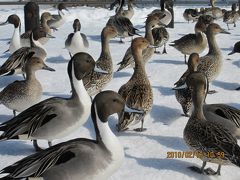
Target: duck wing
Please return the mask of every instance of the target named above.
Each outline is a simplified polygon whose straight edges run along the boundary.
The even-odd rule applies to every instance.
[[[74,35],[74,33],[70,33],[67,38],[65,42],[65,47],[69,47],[71,44],[72,39]]]
[[[83,42],[84,46],[88,48],[89,47],[89,43],[87,39],[87,36],[85,35],[86,34],[80,33],[83,40]]]

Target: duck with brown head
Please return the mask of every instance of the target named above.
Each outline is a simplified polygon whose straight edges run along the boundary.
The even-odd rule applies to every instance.
[[[145,113],[142,115],[131,113],[127,113],[123,112],[119,113],[119,121],[117,126],[119,131],[122,131],[127,130],[130,125],[133,125],[141,122],[141,127],[134,130],[141,132],[145,130],[145,128],[143,128],[144,119],[147,113],[150,112],[153,104],[153,95],[151,86],[145,70],[145,64],[143,63],[143,59],[142,54],[143,50],[147,48],[151,48],[151,46],[148,40],[144,38],[140,37],[133,40],[131,45],[131,49],[132,53],[135,63],[134,73],[130,79],[126,84],[122,85],[118,92],[126,101],[126,103],[129,107],[138,109],[142,109]]]

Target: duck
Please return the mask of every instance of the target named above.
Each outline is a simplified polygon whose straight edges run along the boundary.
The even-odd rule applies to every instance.
[[[74,33],[70,33],[67,38],[65,42],[65,48],[69,51],[70,57],[79,52],[86,52],[89,46],[89,43],[87,39],[86,35],[80,32],[81,28],[81,24],[79,20],[80,19],[75,19],[73,23],[73,25]]]
[[[169,38],[169,34],[166,28],[164,27],[160,27],[152,29],[152,33],[154,41],[154,46],[159,47],[160,47],[164,46],[162,54],[167,54],[166,47],[166,43],[168,42]],[[159,51],[155,50],[158,48],[155,48],[154,54],[155,53],[160,54],[160,51]]]
[[[100,56],[96,62],[96,66],[109,73],[105,74],[100,74],[96,72],[94,72],[90,73],[83,78],[83,83],[89,95],[92,96],[96,95],[98,93],[112,80],[113,76],[113,65],[109,44],[110,39],[111,39],[117,36],[117,30],[112,26],[107,26],[103,28],[101,35],[101,40],[102,48]]]
[[[131,44],[132,53],[134,58],[135,64],[134,72],[132,76],[128,82],[121,86],[118,92],[124,99],[129,107],[144,111],[144,114],[141,115],[133,113],[126,113],[124,112],[118,113],[118,122],[117,127],[118,131],[123,131],[127,130],[130,125],[134,125],[141,122],[141,127],[139,128],[134,129],[134,131],[141,132],[145,131],[147,129],[143,127],[146,114],[151,111],[153,104],[153,97],[152,88],[146,72],[145,70],[145,66],[143,62],[143,57],[142,53],[144,49],[148,48],[150,46],[150,42],[145,38],[141,37],[138,37],[133,40]]]
[[[187,65],[187,59],[186,55],[189,55],[193,53],[197,53],[199,54],[203,52],[206,48],[208,43],[207,42],[207,38],[205,34],[203,33],[205,32],[209,22],[205,21],[204,17],[200,16],[195,26],[195,34],[193,34],[191,33],[184,36],[179,39],[172,42],[168,45],[172,46],[183,54],[184,54],[185,65],[186,63]]]
[[[87,180],[91,179],[92,180],[107,179],[119,169],[124,160],[124,151],[123,147],[108,125],[108,117],[113,114],[121,111],[143,113],[140,111],[134,110],[127,107],[122,97],[114,91],[104,91],[95,96],[91,106],[91,115],[96,135],[96,139],[79,138],[60,143],[42,151],[31,155],[1,170],[1,174],[9,174],[0,179],[14,179],[25,178],[29,179],[34,178],[41,178],[45,180]]]
[[[210,4],[211,8],[206,8],[202,10],[202,13],[205,15],[209,15],[213,17],[213,18],[217,20],[218,19],[222,18],[223,17],[225,12],[226,12],[225,9],[221,9],[221,8],[215,6],[215,4],[216,0],[210,0]]]
[[[200,62],[198,66],[198,71],[203,73],[206,75],[209,82],[209,83],[216,79],[220,73],[222,68],[222,62],[223,60],[221,51],[217,44],[215,36],[220,33],[225,34],[231,34],[225,30],[215,23],[211,23],[207,28],[206,34],[207,36],[209,50],[207,54],[204,56],[200,57]],[[209,90],[209,94],[214,93],[217,91],[213,90]]]
[[[154,10],[149,14],[147,15],[149,16],[154,15],[152,14],[158,15],[160,19],[160,23],[166,26],[170,25],[169,24],[172,20],[172,16],[171,12],[166,9],[165,6],[166,6],[165,1],[160,1],[160,9],[156,9]]]
[[[6,22],[0,24],[0,26],[8,24],[13,24],[14,26],[14,30],[13,35],[11,39],[9,49],[6,51],[4,52],[8,52],[8,50],[11,54],[17,50],[22,47],[21,42],[20,36],[21,30],[21,21],[17,14],[13,14],[9,16],[8,17],[8,18]]]
[[[49,27],[47,23],[52,19],[54,19],[50,13],[48,12],[44,12],[43,14],[42,12],[41,18],[41,22],[40,27],[41,31],[43,31],[48,34],[48,37],[43,37],[39,38],[39,42],[43,45],[47,43],[49,39],[53,37],[52,35],[52,31],[50,27]],[[21,37],[21,41],[22,47],[30,47],[31,45],[30,41],[31,35],[31,31],[28,31],[24,33],[19,37]]]
[[[145,24],[145,38],[149,41],[152,46],[151,48],[144,49],[143,52],[143,60],[145,64],[150,58],[151,58],[154,53],[154,41],[152,31],[152,29],[156,28],[160,26],[161,26],[160,19],[158,15],[154,14],[152,15],[147,17]],[[132,49],[133,48],[129,47],[126,52],[121,62],[120,62],[116,65],[120,65],[117,71],[118,72],[125,68],[135,67],[134,66],[134,58],[132,53]]]
[[[34,28],[32,32],[31,33],[30,44],[31,42],[31,47],[22,47],[16,51],[4,62],[0,68],[0,76],[10,75],[17,74],[23,74],[23,78],[24,76],[24,69],[23,69],[26,62],[26,57],[30,54],[34,54],[31,56],[36,57],[37,57],[45,61],[47,56],[47,53],[45,49],[41,43],[39,42],[39,38],[44,36],[46,37],[53,38],[52,36],[48,36],[44,31],[42,31],[38,28]]]
[[[130,20],[131,20],[134,14],[133,1],[135,0],[128,0],[128,9],[126,10],[122,10],[121,12],[121,16],[128,18]]]
[[[181,115],[188,117],[189,117],[189,111],[191,110],[192,104],[192,95],[191,97],[192,90],[184,84],[186,84],[187,77],[189,76],[195,72],[197,72],[197,68],[200,61],[199,54],[195,53],[193,53],[189,56],[188,63],[188,68],[185,72],[175,84],[174,83],[175,87],[172,89],[175,90],[175,96],[177,101],[178,101],[182,108],[184,114]]]
[[[188,24],[190,21],[196,22],[194,21],[198,21],[198,19],[201,14],[202,13],[198,12],[198,9],[193,9],[189,8],[191,9],[185,9],[183,15],[184,18],[187,22],[188,20]]]
[[[137,35],[141,36],[137,33],[138,28],[137,30],[133,25],[129,18],[123,17],[121,14],[124,2],[126,1],[124,0],[122,0],[118,2],[120,3],[119,8],[115,15],[110,17],[106,24],[106,26],[113,26],[117,29],[118,35],[120,38],[120,43],[124,43],[122,39],[126,37]]]
[[[3,89],[0,93],[0,104],[2,104],[7,107],[13,111],[14,116],[16,116],[16,111],[21,112],[25,110],[40,101],[42,94],[42,88],[41,84],[37,79],[35,75],[35,72],[42,69],[45,70],[51,71],[55,71],[54,69],[49,67],[44,63],[42,59],[35,57],[33,57],[27,60],[26,61],[25,69],[26,75],[26,80],[20,81],[16,81],[10,84]]]
[[[226,11],[223,17],[223,23],[224,21],[227,25],[229,31],[230,30],[229,25],[230,24],[234,24],[234,27],[236,27],[236,23],[239,18],[240,15],[239,14],[237,10],[237,3],[233,3],[232,6],[231,11]]]
[[[42,139],[48,141],[49,146],[51,146],[54,139],[59,139],[64,137],[69,134],[87,121],[91,111],[91,99],[86,90],[83,84],[82,78],[93,70],[97,71],[101,70],[95,66],[95,62],[93,58],[89,54],[81,52],[74,55],[69,62],[67,71],[69,77],[72,90],[72,95],[68,98],[53,97],[42,101],[30,107],[19,114],[15,117],[5,122],[0,125],[0,130],[2,133],[0,136],[0,140],[8,140],[12,139],[29,140],[27,139],[33,140],[33,144],[36,151],[41,151],[42,149],[37,145],[37,140]]]
[[[66,17],[67,15],[62,11],[64,10],[69,11],[64,3],[59,3],[57,7],[58,11],[58,14],[54,14],[52,15],[53,19],[51,19],[48,21],[47,22],[48,26],[52,29],[56,30],[57,29],[61,26],[66,22]]]
[[[235,43],[234,46],[233,50],[227,55],[231,55],[236,53],[240,53],[240,41],[239,41]]]
[[[237,145],[237,140],[226,127],[218,123],[212,121],[208,121],[208,118],[204,116],[203,107],[207,91],[207,87],[205,75],[201,73],[201,75],[192,74],[189,78],[189,86],[193,89],[192,96],[194,109],[192,114],[189,119],[184,129],[183,136],[186,143],[191,150],[191,151],[196,152],[197,157],[201,159],[203,163],[201,168],[194,166],[189,167],[191,170],[201,174],[214,175],[221,175],[221,165],[233,164],[240,167],[240,148],[238,144]],[[216,172],[210,168],[205,169],[207,162],[215,163],[219,165]]]

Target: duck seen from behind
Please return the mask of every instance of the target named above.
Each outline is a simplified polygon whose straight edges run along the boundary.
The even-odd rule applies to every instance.
[[[231,132],[222,125],[208,120],[205,116],[203,110],[203,106],[205,99],[207,91],[207,86],[206,79],[204,74],[199,75],[197,74],[193,74],[189,76],[189,81],[188,85],[193,89],[192,96],[194,109],[192,114],[187,123],[184,129],[184,140],[191,150],[199,154],[198,158],[200,158],[203,162],[202,167],[200,168],[193,166],[188,168],[198,173],[210,175],[220,175],[221,165],[234,164],[240,168],[240,148],[237,143],[237,140],[232,136]],[[205,169],[207,162],[215,163],[218,164],[218,168],[216,172],[209,168]]]
[[[108,124],[108,117],[113,114],[123,111],[139,113],[143,113],[140,111],[134,110],[127,108],[123,99],[120,95],[112,91],[105,91],[98,94],[94,99],[91,106],[91,115],[96,135],[96,140],[83,138],[74,139],[69,141],[58,144],[42,151],[29,156],[1,170],[1,174],[9,174],[0,179],[5,180],[5,179],[36,178],[41,178],[45,180],[90,180],[108,179],[113,173],[117,171],[123,162],[124,158],[124,151],[122,146],[118,139],[111,130]]]
[[[10,84],[3,89],[0,93],[0,103],[13,110],[13,113],[15,117],[16,115],[16,111],[21,112],[35,104],[39,102],[41,98],[42,94],[42,87],[40,83],[37,79],[35,75],[35,72],[42,69],[45,70],[51,71],[55,71],[55,70],[49,67],[44,63],[42,59],[35,57],[28,59],[25,66],[26,78],[26,80],[20,81],[16,81]]]
[[[238,3],[237,5],[237,3],[233,3],[232,6],[231,10],[230,11],[226,11],[223,17],[223,23],[224,21],[227,25],[229,31],[230,30],[229,25],[230,24],[234,24],[234,27],[236,27],[236,23],[240,16],[237,10]]]
[[[107,72],[107,74],[99,73],[93,71],[84,77],[83,80],[84,85],[87,91],[90,96],[93,96],[100,92],[112,79],[113,75],[113,64],[111,55],[110,50],[109,43],[110,39],[111,39],[117,36],[117,32],[115,28],[112,26],[107,26],[103,28],[101,35],[101,44],[102,44],[100,57],[98,59],[96,62],[96,66]]]
[[[3,132],[0,137],[1,140],[18,139],[33,139],[34,146],[37,151],[42,150],[37,144],[37,140],[40,139],[47,140],[51,146],[51,140],[62,138],[69,134],[76,129],[86,122],[90,114],[91,100],[84,86],[82,81],[83,77],[94,69],[97,71],[100,71],[100,69],[96,68],[94,59],[90,55],[86,53],[78,53],[72,57],[68,64],[68,73],[71,85],[72,90],[72,94],[70,98],[65,98],[55,97],[44,100],[20,113],[20,114],[8,121],[1,124],[0,129]]]
[[[131,113],[122,112],[117,115],[119,115],[119,119],[117,127],[118,131],[122,131],[127,130],[130,125],[133,125],[138,123],[141,122],[141,127],[133,130],[141,132],[145,130],[143,127],[145,115],[149,112],[150,112],[153,104],[153,95],[151,86],[145,70],[145,65],[143,62],[143,58],[142,54],[143,50],[149,47],[150,45],[149,41],[145,38],[139,37],[140,38],[136,38],[132,41],[131,48],[135,63],[134,73],[133,74],[129,81],[125,84],[121,86],[118,92],[125,100],[127,105],[132,108],[139,109],[144,111],[144,114],[142,115]]]
[[[89,46],[89,43],[87,39],[86,35],[80,32],[81,28],[81,24],[79,20],[80,19],[75,19],[73,25],[74,33],[70,33],[67,38],[65,42],[65,47],[69,52],[70,56],[72,56],[77,53],[80,52],[86,52]]]
[[[168,42],[169,38],[169,34],[166,28],[164,27],[160,27],[152,29],[152,33],[154,41],[154,46],[159,47],[160,47],[164,46],[162,54],[167,54],[166,47],[166,43]],[[155,48],[154,54],[155,53],[160,54],[160,51],[159,51],[155,50],[158,48]]]

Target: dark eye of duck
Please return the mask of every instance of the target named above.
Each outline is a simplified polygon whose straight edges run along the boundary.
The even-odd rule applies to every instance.
[[[40,61],[38,61],[36,62],[40,64]]]
[[[90,60],[86,60],[87,63],[90,63]]]
[[[113,99],[113,102],[117,102],[117,99]]]

